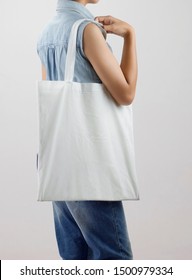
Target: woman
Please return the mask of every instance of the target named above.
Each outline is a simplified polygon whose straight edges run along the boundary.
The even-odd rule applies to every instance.
[[[111,94],[117,103],[123,105],[128,105],[132,103],[135,95],[137,78],[137,65],[135,36],[134,29],[127,23],[110,16],[100,16],[95,19],[96,23],[83,22],[78,29],[74,81],[80,82],[103,83]],[[87,259],[100,260],[119,259],[126,260],[133,259],[133,255],[130,241],[127,229],[123,206],[121,201],[53,201],[53,208],[56,237],[60,255],[62,259],[74,260]],[[100,0],[79,0],[75,1],[65,0],[58,0],[57,7],[57,14],[44,28],[38,41],[37,48],[42,64],[42,78],[49,80],[64,80],[65,63],[69,33],[74,22],[79,19],[84,18],[94,19],[93,15],[86,9],[86,4],[91,3],[96,3]],[[124,41],[121,64],[119,65],[112,53],[110,47],[105,41],[106,33],[111,33],[123,37]]]

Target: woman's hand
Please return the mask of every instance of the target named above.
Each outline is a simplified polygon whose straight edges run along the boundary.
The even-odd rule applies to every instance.
[[[124,38],[128,35],[128,36],[133,33],[134,33],[134,28],[126,22],[120,20],[111,16],[97,16],[95,19],[95,20],[103,25],[103,27],[107,33],[110,33],[115,34]]]

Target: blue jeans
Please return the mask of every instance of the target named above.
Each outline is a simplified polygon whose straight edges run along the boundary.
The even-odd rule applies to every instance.
[[[108,260],[113,259],[118,260],[129,260],[133,259],[133,255],[127,229],[123,206],[121,201],[71,201],[67,202],[63,201],[53,201],[53,207],[55,230],[59,253],[62,259],[69,260]]]

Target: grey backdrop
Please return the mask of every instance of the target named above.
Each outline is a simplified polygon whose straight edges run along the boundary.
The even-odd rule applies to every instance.
[[[124,202],[127,221],[135,259],[192,259],[192,205],[191,201],[192,193],[192,133],[191,129],[192,111],[192,88],[191,84],[192,74],[191,66],[192,62],[192,41],[191,32],[192,20],[191,16],[192,4],[191,0],[108,0],[101,0],[99,4],[86,6],[96,15],[112,15],[128,22],[135,27],[137,38],[137,49],[139,69],[137,92],[134,102],[134,122],[136,157],[141,201],[128,201]],[[35,81],[41,78],[40,62],[36,52],[36,41],[39,33],[43,26],[55,13],[56,0],[26,1],[27,0],[7,1],[0,0],[0,139],[0,259],[59,259],[54,232],[51,202],[36,202],[37,192],[36,155],[37,149],[37,106]],[[119,61],[122,47],[122,39],[108,34],[108,40],[111,45]]]

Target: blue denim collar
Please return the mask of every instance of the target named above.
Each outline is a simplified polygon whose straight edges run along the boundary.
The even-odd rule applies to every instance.
[[[66,0],[58,0],[57,2],[57,6],[56,11],[60,12],[70,10],[70,11],[74,11],[80,14],[84,17],[87,18],[94,19],[94,17],[84,5],[80,3],[74,1]]]

